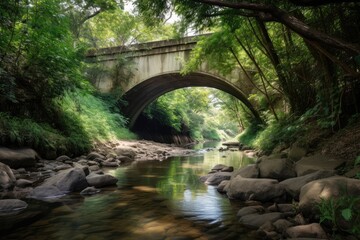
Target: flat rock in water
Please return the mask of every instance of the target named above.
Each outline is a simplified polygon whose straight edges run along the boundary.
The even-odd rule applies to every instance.
[[[25,202],[17,199],[4,199],[0,200],[0,215],[6,215],[19,212],[20,211],[25,209],[29,205]]]
[[[15,150],[3,147],[0,147],[0,162],[4,163],[5,164],[14,169],[25,167],[33,167],[36,165],[36,161],[38,157],[38,155],[34,150],[29,148],[17,149]]]
[[[305,157],[298,161],[295,165],[295,170],[297,174],[298,177],[303,176],[307,174],[321,170],[325,170],[330,171],[335,170],[341,166],[346,163],[346,161],[329,156],[320,154],[316,154],[316,155]]]
[[[79,193],[82,195],[93,195],[98,193],[102,190],[98,189],[94,188],[96,187],[88,187],[86,188]]]
[[[230,172],[217,172],[213,174],[205,181],[205,184],[212,185],[217,185],[221,183],[222,181],[226,180],[230,180],[232,173]]]
[[[211,170],[214,171],[220,171],[224,168],[229,167],[223,164],[218,164],[214,166]]]
[[[86,179],[89,185],[92,186],[97,187],[101,187],[113,185],[116,185],[118,179],[110,175],[106,174],[102,175],[98,174],[94,174],[92,173],[86,177]]]
[[[43,186],[54,186],[58,188],[61,191],[65,193],[75,191],[80,191],[84,189],[88,186],[85,176],[85,174],[83,170],[79,168],[71,168],[73,169],[65,170],[60,172],[54,176],[47,179],[45,181],[42,185]]]
[[[285,190],[283,186],[279,185],[277,180],[273,179],[264,179],[244,178],[240,177],[242,176],[238,176],[230,181],[228,189],[227,194],[230,199],[237,199],[245,201],[248,200],[252,200],[264,202],[273,201],[284,196]]]
[[[57,198],[61,197],[65,195],[64,192],[60,191],[56,186],[39,186],[35,188],[34,188],[31,194],[30,195],[31,198],[40,199],[42,200],[47,199]]]

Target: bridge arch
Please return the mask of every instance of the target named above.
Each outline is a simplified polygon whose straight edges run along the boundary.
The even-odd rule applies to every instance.
[[[132,69],[129,69],[131,77],[129,79],[119,80],[107,71],[101,74],[92,82],[98,90],[102,92],[110,92],[119,86],[124,92],[123,99],[127,101],[128,105],[122,108],[123,112],[130,119],[129,126],[133,126],[137,118],[147,105],[163,94],[181,88],[194,86],[203,87],[210,87],[218,89],[228,93],[236,97],[245,104],[255,117],[261,122],[259,115],[247,98],[251,92],[253,87],[250,79],[255,72],[249,69],[245,71],[239,68],[234,68],[231,73],[225,75],[214,69],[205,61],[201,63],[197,71],[184,76],[180,74],[186,62],[190,59],[192,50],[196,45],[200,36],[191,36],[182,38],[135,44],[125,47],[123,46],[99,49],[87,52],[87,61],[101,65],[106,69],[112,71],[118,67],[118,62],[119,56],[124,57],[132,61]]]
[[[259,121],[260,117],[257,112],[249,101],[246,96],[239,88],[227,81],[217,76],[202,72],[194,72],[186,75],[182,75],[178,72],[171,72],[169,73],[165,73],[154,76],[147,79],[138,84],[129,90],[124,94],[123,99],[128,103],[122,109],[123,113],[129,118],[129,128],[133,127],[138,117],[145,108],[149,104],[162,95],[168,92],[178,89],[188,87],[209,87],[218,89],[232,95],[237,98],[247,106],[247,107]]]

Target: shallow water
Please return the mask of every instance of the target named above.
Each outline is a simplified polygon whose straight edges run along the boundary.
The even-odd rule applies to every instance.
[[[252,232],[238,224],[236,214],[242,203],[235,201],[231,201],[223,195],[219,194],[213,186],[207,186],[199,181],[199,176],[204,175],[215,165],[220,163],[232,166],[236,169],[253,161],[244,156],[242,152],[232,152],[206,151],[200,150],[197,156],[175,157],[162,161],[150,161],[136,162],[131,165],[107,172],[119,178],[118,186],[102,189],[102,193],[88,197],[83,197],[76,193],[69,195],[54,203],[46,203],[33,200],[26,200],[29,204],[29,208],[19,215],[2,218],[0,229],[11,233],[0,235],[6,239],[148,239],[257,239]]]

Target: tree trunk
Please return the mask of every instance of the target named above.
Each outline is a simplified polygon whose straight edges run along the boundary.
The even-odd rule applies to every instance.
[[[283,24],[298,34],[303,38],[319,42],[319,43],[328,45],[338,49],[340,49],[350,53],[354,55],[360,54],[360,48],[358,45],[349,43],[340,39],[330,36],[327,34],[317,30],[311,27],[299,19],[292,15],[291,15],[286,11],[274,6],[274,5],[260,3],[240,2],[232,2],[220,0],[195,0],[193,1],[219,7],[230,8],[236,10],[248,10],[246,11],[238,11],[238,15],[243,16],[250,16],[257,17],[263,21],[273,21],[278,22]],[[252,13],[248,13],[250,9]]]

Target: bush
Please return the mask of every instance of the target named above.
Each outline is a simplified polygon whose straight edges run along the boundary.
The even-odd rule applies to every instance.
[[[262,150],[270,153],[277,145],[282,144],[289,145],[297,139],[302,135],[305,129],[304,124],[300,121],[294,121],[290,119],[284,119],[277,122],[273,121],[271,122],[265,127],[255,124],[250,125],[238,138],[240,142],[245,144]]]
[[[244,144],[249,146],[253,146],[254,144],[254,142],[262,128],[260,125],[253,123],[248,127],[237,137],[239,141],[240,142]]]
[[[202,134],[205,139],[214,140],[221,140],[221,138],[218,133],[216,129],[214,128],[207,128],[202,130]]]
[[[86,152],[90,150],[93,143],[97,141],[102,141],[118,139],[133,139],[137,137],[125,127],[126,120],[120,113],[113,113],[109,110],[109,106],[102,100],[83,90],[78,90],[66,93],[62,98],[58,98],[52,105],[53,111],[56,116],[56,122],[49,123],[36,121],[30,118],[13,116],[8,113],[0,112],[0,144],[7,146],[26,146],[31,147],[38,151],[44,157],[64,154],[73,155],[78,155]]]
[[[360,203],[360,197],[356,196],[351,196],[347,194],[343,194],[337,198],[323,199],[321,201],[317,206],[320,212],[320,223],[331,228],[334,234],[339,231],[343,231],[349,233],[354,234],[354,236],[359,236],[360,232],[360,213],[359,209]]]

